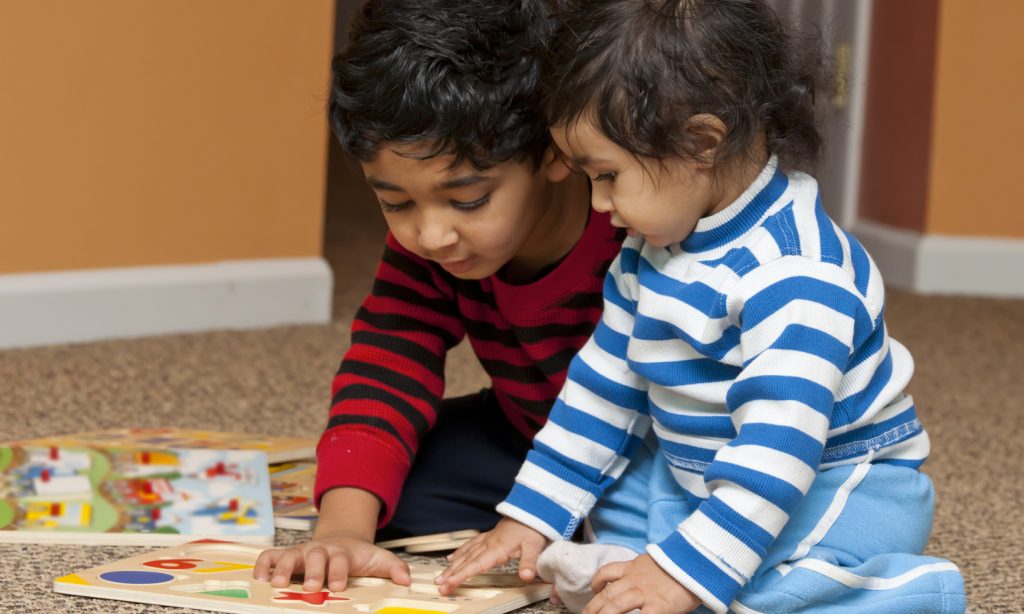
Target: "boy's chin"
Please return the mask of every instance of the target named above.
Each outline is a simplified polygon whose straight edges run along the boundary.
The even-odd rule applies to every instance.
[[[449,266],[441,265],[444,270],[452,276],[462,280],[472,281],[484,279],[494,275],[499,267],[494,267],[487,263],[483,263],[478,261],[465,265],[461,265]]]

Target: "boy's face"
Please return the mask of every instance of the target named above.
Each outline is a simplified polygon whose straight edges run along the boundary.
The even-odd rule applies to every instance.
[[[481,279],[492,275],[522,251],[541,216],[544,204],[543,191],[546,181],[543,173],[535,172],[532,161],[502,163],[481,171],[467,161],[451,169],[452,156],[442,155],[424,159],[416,158],[428,149],[416,144],[389,144],[381,147],[373,161],[361,163],[366,179],[374,190],[392,234],[407,249],[421,257],[437,262],[451,274],[461,279]]]
[[[592,184],[591,203],[594,210],[610,213],[613,225],[627,228],[630,235],[642,234],[648,244],[663,247],[680,242],[692,233],[699,219],[728,206],[712,182],[712,174],[694,162],[685,159],[647,160],[646,164],[607,138],[589,119],[581,118],[577,121],[554,126],[551,131],[553,139],[565,157],[577,168],[587,174]]]

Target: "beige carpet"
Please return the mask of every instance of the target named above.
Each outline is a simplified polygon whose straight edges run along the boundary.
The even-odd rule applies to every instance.
[[[170,426],[316,436],[324,425],[331,376],[346,345],[348,321],[369,284],[383,226],[345,168],[334,167],[325,251],[337,274],[335,322],[329,325],[185,335],[0,352],[0,440],[123,426]],[[892,334],[906,344],[915,356],[918,371],[910,386],[933,441],[933,456],[925,466],[938,488],[935,529],[929,551],[953,559],[965,573],[972,612],[1022,612],[1024,600],[1024,522],[1021,468],[1024,464],[1024,413],[1020,404],[1024,394],[1024,301],[921,297],[891,291],[888,318]],[[140,552],[139,548],[20,545],[0,544],[0,607],[9,612],[118,612],[187,611],[58,595],[50,590],[53,577]],[[453,393],[473,390],[482,383],[478,364],[463,348],[448,363]],[[280,530],[277,543],[288,544],[307,537],[307,533]],[[533,611],[552,611],[551,605],[539,605]]]

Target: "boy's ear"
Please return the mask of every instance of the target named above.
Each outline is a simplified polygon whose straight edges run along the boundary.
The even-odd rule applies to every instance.
[[[545,178],[550,182],[555,183],[565,180],[572,172],[572,169],[568,166],[560,153],[554,144],[550,144],[545,150],[540,170],[545,174]]]
[[[696,141],[698,145],[695,157],[700,165],[710,168],[714,163],[717,149],[724,138],[727,130],[725,125],[716,115],[705,113],[692,116],[688,119],[686,125],[686,130]]]

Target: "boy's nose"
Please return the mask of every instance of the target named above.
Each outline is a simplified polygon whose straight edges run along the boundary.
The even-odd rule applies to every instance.
[[[446,223],[441,219],[429,217],[421,221],[419,231],[418,239],[420,246],[429,251],[434,252],[452,245],[457,241],[458,236],[454,229],[451,225]]]

